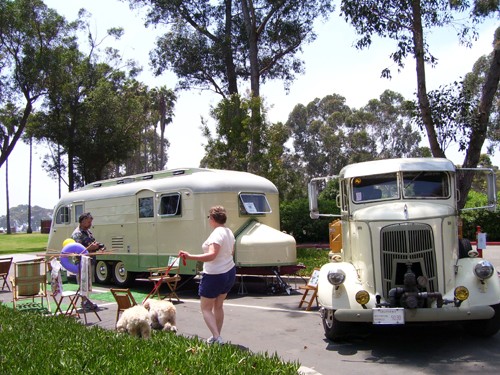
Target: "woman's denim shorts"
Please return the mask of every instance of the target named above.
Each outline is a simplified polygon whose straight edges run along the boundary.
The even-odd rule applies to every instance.
[[[234,267],[226,273],[218,274],[203,274],[201,281],[199,285],[199,290],[198,292],[199,296],[207,298],[215,298],[222,294],[226,294],[230,291],[234,284],[236,279],[236,267]]]

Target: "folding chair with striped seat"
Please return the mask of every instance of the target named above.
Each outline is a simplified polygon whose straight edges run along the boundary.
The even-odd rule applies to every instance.
[[[18,306],[18,301],[27,299],[31,299],[34,305],[35,298],[40,298],[41,307],[44,308],[44,300],[45,298],[47,308],[50,313],[51,309],[47,291],[47,281],[46,276],[47,268],[46,261],[42,258],[35,259],[24,261],[14,262],[14,272],[10,279],[12,287],[13,303],[14,311]]]

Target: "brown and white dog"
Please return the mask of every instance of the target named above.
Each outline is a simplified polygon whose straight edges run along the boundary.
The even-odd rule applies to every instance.
[[[154,329],[168,331],[177,332],[176,323],[176,309],[174,305],[169,301],[163,300],[148,299],[142,305],[149,311],[149,315],[151,323],[151,327]]]

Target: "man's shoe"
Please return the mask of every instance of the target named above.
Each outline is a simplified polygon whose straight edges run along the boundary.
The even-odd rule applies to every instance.
[[[86,310],[96,311],[98,308],[97,304],[92,303],[90,300],[87,299],[82,302],[82,308]]]

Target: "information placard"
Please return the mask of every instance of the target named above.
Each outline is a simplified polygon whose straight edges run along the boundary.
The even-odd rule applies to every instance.
[[[391,325],[399,325],[405,323],[404,316],[404,308],[373,308],[373,324],[384,325],[382,324]]]

